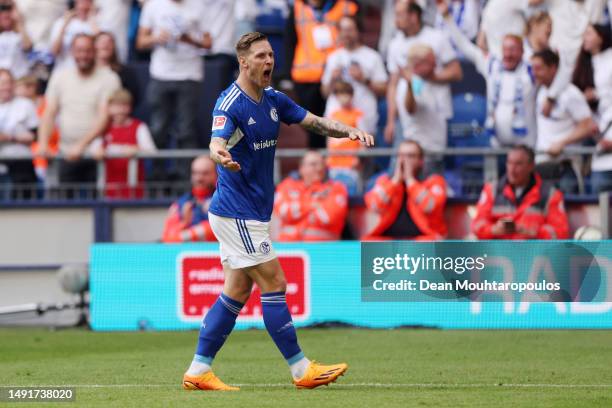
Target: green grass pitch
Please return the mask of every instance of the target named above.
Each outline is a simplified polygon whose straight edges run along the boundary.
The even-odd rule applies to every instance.
[[[291,384],[286,364],[265,331],[233,332],[214,363],[215,372],[226,382],[241,385],[242,391],[233,393],[189,392],[180,388],[182,375],[191,359],[198,332],[97,333],[83,330],[0,329],[0,386],[75,385],[76,403],[10,404],[14,406],[143,407],[379,407],[612,407],[612,331],[450,331],[416,330],[314,329],[298,330],[301,345],[308,356],[324,363],[347,361],[350,370],[333,385],[312,390],[296,390]]]

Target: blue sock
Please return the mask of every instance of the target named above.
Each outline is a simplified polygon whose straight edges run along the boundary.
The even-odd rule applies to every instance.
[[[222,293],[207,314],[204,319],[200,332],[199,339],[196,351],[195,360],[211,365],[214,358],[235,326],[236,319],[244,304],[234,300]]]
[[[285,292],[272,292],[261,295],[261,301],[264,321],[266,328],[279,350],[290,365],[304,357],[298,343],[296,331],[289,311],[286,303]]]

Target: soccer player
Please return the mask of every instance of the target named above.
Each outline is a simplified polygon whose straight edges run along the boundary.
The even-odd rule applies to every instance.
[[[265,35],[253,31],[242,36],[236,46],[240,70],[239,78],[220,95],[214,109],[210,153],[218,168],[218,185],[209,208],[210,225],[219,242],[225,278],[223,292],[208,312],[202,324],[195,356],[183,379],[183,388],[190,389],[235,391],[237,387],[228,386],[211,372],[212,361],[234,327],[237,316],[248,299],[254,282],[260,288],[263,317],[266,329],[289,365],[294,384],[299,388],[312,388],[333,382],[348,369],[347,364],[321,365],[307,359],[298,344],[296,332],[285,300],[286,280],[271,243],[269,227],[274,197],[273,170],[275,150],[281,121],[287,124],[300,124],[304,129],[326,136],[358,140],[367,146],[374,146],[374,137],[362,131],[312,114],[296,104],[288,97],[270,87],[274,63],[274,53]]]

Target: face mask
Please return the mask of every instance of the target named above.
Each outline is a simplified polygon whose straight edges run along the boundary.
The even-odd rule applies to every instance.
[[[412,77],[411,84],[413,93],[415,96],[419,96],[422,93],[424,85],[424,81],[421,77],[414,75]]]

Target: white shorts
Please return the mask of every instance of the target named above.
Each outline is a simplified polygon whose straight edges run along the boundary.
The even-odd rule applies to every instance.
[[[208,219],[212,230],[220,244],[220,252],[222,264],[228,264],[230,268],[235,269],[248,267],[260,264],[276,258],[276,255],[272,245],[269,222],[262,222],[254,220],[243,220],[218,216],[209,212]]]

